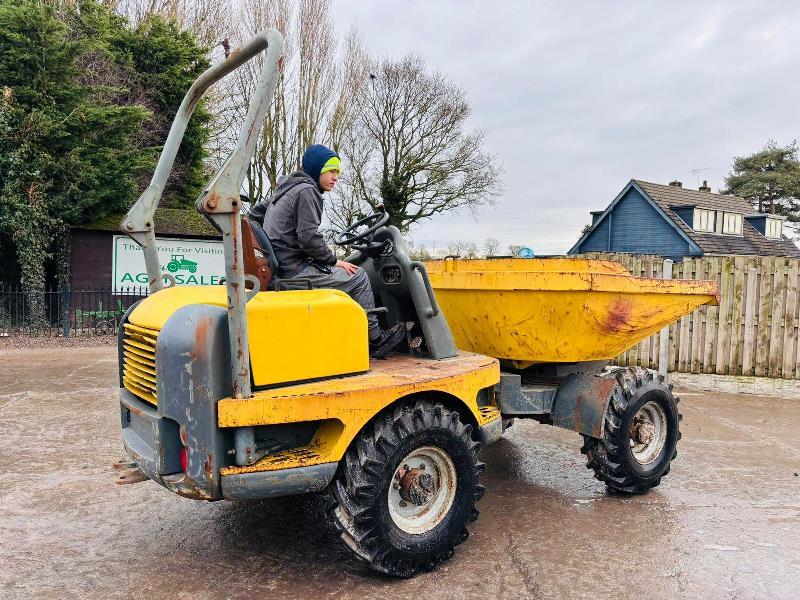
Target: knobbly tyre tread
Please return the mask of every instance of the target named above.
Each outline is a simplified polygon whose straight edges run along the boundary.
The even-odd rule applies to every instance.
[[[334,501],[328,512],[343,541],[357,557],[366,562],[373,568],[386,574],[399,577],[410,577],[421,570],[430,571],[453,556],[455,547],[470,537],[465,525],[476,520],[480,514],[474,505],[485,493],[485,488],[479,484],[479,476],[486,466],[476,459],[481,444],[472,438],[473,429],[471,425],[462,423],[459,414],[440,403],[427,400],[418,400],[386,409],[361,431],[347,451],[331,489]],[[406,455],[408,448],[402,446],[404,442],[430,429],[446,431],[464,445],[465,455],[471,463],[472,491],[462,524],[457,522],[453,529],[449,520],[441,523],[432,531],[438,532],[441,526],[447,526],[439,544],[410,558],[408,552],[395,547],[385,534],[385,527],[379,520],[380,502],[385,503],[388,490],[382,483],[386,476],[390,478],[400,460]],[[454,510],[458,502],[459,493],[450,511]]]
[[[599,439],[584,435],[584,441],[581,451],[587,458],[586,467],[594,471],[595,478],[605,483],[611,490],[628,494],[643,494],[660,484],[662,478],[670,472],[671,461],[677,457],[676,444],[681,439],[680,424],[682,416],[678,410],[679,398],[672,394],[673,385],[665,383],[665,378],[651,370],[634,367],[616,370],[612,375],[616,380],[617,384],[614,389],[605,416],[603,439]],[[677,415],[674,441],[667,440],[666,453],[670,455],[668,459],[665,457],[659,462],[664,463],[650,477],[643,477],[631,470],[629,463],[632,459],[627,451],[629,444],[628,434],[622,426],[627,417],[633,417],[627,413],[644,395],[657,390],[666,395],[668,420],[672,411]]]

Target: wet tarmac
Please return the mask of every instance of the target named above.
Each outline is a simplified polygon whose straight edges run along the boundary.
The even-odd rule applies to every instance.
[[[517,421],[504,439],[484,451],[486,495],[479,505],[482,515],[453,559],[437,571],[407,580],[391,580],[369,571],[346,551],[323,516],[328,499],[323,495],[245,503],[202,503],[176,497],[150,481],[118,486],[112,464],[124,456],[118,429],[115,353],[109,347],[0,351],[0,597],[273,598],[676,598],[800,598],[800,400],[704,393],[682,393],[683,435],[671,473],[651,494],[633,498],[609,495],[584,467],[578,435],[534,423]]]

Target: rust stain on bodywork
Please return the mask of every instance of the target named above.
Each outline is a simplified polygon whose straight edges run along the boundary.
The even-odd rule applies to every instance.
[[[632,302],[625,298],[619,298],[612,303],[599,324],[602,332],[606,334],[611,334],[623,332],[628,332],[633,328],[630,320],[633,309]]]

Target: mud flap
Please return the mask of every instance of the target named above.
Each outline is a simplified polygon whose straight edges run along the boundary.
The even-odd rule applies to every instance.
[[[595,438],[602,438],[604,431],[604,417],[614,389],[617,384],[613,372],[600,374],[585,374],[579,373],[567,375],[559,386],[555,396],[551,415],[552,425],[574,431]]]

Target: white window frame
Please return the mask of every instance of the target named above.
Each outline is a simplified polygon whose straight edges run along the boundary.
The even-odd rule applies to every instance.
[[[722,233],[729,235],[742,235],[742,227],[743,215],[738,213],[723,212],[723,222]]]
[[[767,217],[765,225],[765,236],[769,238],[778,239],[782,238],[782,220],[778,219],[768,218]]]
[[[713,210],[702,209],[700,208],[695,208],[693,218],[693,230],[700,232],[705,232],[714,233],[714,222],[715,214]]]

